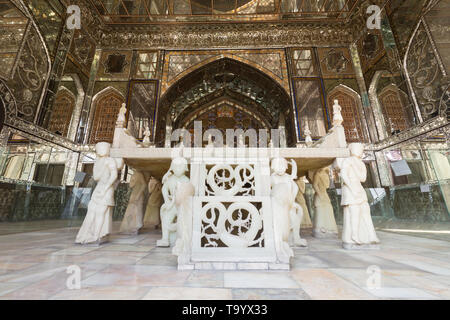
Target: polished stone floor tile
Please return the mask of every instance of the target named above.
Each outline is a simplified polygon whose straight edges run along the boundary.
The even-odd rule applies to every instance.
[[[289,275],[289,273],[283,272],[256,272],[241,271],[237,272],[224,272],[224,286],[227,288],[301,288]]]
[[[431,273],[435,274],[440,275],[450,276],[450,268],[438,266],[438,264],[432,264],[420,261],[408,260],[399,260],[400,263],[406,264],[418,269]]]
[[[232,294],[230,289],[207,288],[173,287],[157,287],[151,289],[143,299],[146,300],[232,300]]]
[[[437,297],[444,299],[450,299],[450,277],[437,276],[433,275],[429,275],[427,276],[396,276],[395,279],[397,279],[409,286],[424,290],[429,293]]]
[[[177,271],[177,257],[171,254],[171,248],[154,247],[161,236],[159,230],[148,231],[136,236],[113,234],[108,243],[100,246],[84,246],[73,243],[79,228],[62,228],[42,231],[4,235],[0,236],[0,299],[192,299],[239,299],[243,300],[270,299],[450,299],[450,247],[448,242],[383,232],[377,232],[383,244],[380,250],[351,251],[344,250],[339,239],[315,239],[309,233],[304,235],[308,242],[308,248],[294,248],[295,256],[291,261],[291,271],[203,271],[199,270]],[[67,288],[68,268],[80,267],[81,289],[72,291]],[[380,269],[380,289],[370,289],[368,266]],[[118,231],[118,224],[113,227]]]
[[[190,272],[183,271],[179,271],[175,268],[157,266],[135,265],[118,265],[107,268],[100,273],[96,274],[82,282],[82,286],[162,286],[182,286],[189,276]]]
[[[7,294],[25,286],[29,284],[25,283],[4,283],[0,282],[0,297],[1,297]]]
[[[175,256],[163,255],[157,255],[153,256],[147,256],[143,258],[136,262],[137,265],[152,265],[167,266],[171,266],[176,268],[178,264],[177,263],[177,257]]]
[[[301,289],[232,289],[233,299],[240,300],[310,300],[310,297]]]
[[[380,298],[387,299],[437,299],[437,297],[430,294],[421,290],[414,288],[394,288],[384,287],[382,288],[366,289],[366,291],[375,296]]]
[[[312,255],[301,255],[299,256],[294,256],[294,257],[291,261],[291,268],[294,269],[300,269],[319,268],[328,268],[329,264],[325,261],[319,258]]]
[[[362,288],[373,285],[374,281],[380,280],[379,287],[404,287],[408,285],[400,281],[396,278],[384,275],[382,272],[382,269],[379,269],[379,276],[377,275],[374,276],[374,271],[378,271],[376,268],[375,270],[368,268],[370,269],[328,269],[333,273],[346,280]]]
[[[36,264],[34,263],[29,263],[11,262],[0,262],[0,270],[3,271],[3,270],[7,271],[22,270],[30,267]]]
[[[220,271],[203,271],[195,270],[191,272],[191,273],[184,284],[184,286],[189,287],[211,287],[209,288],[217,287],[219,288],[224,287],[224,272]]]
[[[373,299],[374,297],[367,293],[362,289],[348,281],[331,272],[331,271],[320,269],[312,269],[308,270],[298,270],[292,271],[292,276],[299,284],[304,291],[313,299],[331,299],[335,300],[346,299]]]
[[[137,300],[142,298],[150,289],[145,287],[139,286],[135,286],[113,287],[106,286],[104,287],[82,288],[81,289],[69,290],[67,289],[58,293],[54,295],[49,299],[53,300]]]

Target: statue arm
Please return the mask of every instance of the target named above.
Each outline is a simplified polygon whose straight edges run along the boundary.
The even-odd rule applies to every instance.
[[[295,161],[296,160],[291,159],[290,164],[291,162],[292,169],[291,176],[293,180],[297,179],[297,165]]]
[[[161,191],[162,191],[162,195],[164,200],[164,203],[168,204],[172,201],[174,200],[172,199],[170,199],[167,184],[164,184]]]
[[[109,163],[108,166],[110,170],[110,176],[108,181],[108,185],[113,185],[116,180],[117,180],[118,176],[117,167],[111,163]],[[115,162],[114,163],[115,165]]]
[[[340,175],[343,182],[346,185],[350,188],[351,188],[351,184],[350,179],[348,173],[349,170],[351,170],[351,164],[350,164],[346,161],[344,161],[343,165],[342,163],[342,168],[340,171]]]
[[[363,161],[361,159],[360,162],[360,168],[361,166],[360,170],[358,170],[359,175],[360,179],[360,180],[362,183],[366,181],[367,177],[367,170],[365,165]]]

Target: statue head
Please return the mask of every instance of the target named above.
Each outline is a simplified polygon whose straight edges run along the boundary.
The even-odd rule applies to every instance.
[[[181,157],[176,157],[178,158],[173,159],[171,163],[170,169],[173,173],[174,175],[179,177],[183,175],[184,175],[184,173],[188,171],[187,161],[186,159]]]
[[[288,166],[287,160],[281,157],[276,157],[278,158],[274,158],[271,163],[271,168],[273,172],[279,175],[285,174]]]
[[[148,185],[148,189],[150,193],[151,193],[160,189],[160,185],[158,180],[156,179],[157,178],[151,177]]]
[[[351,156],[356,156],[354,157],[362,158],[364,151],[364,144],[360,143],[350,143],[348,146],[348,147],[350,151]]]
[[[108,157],[110,154],[110,150],[111,144],[107,142],[100,142],[95,145],[96,154],[100,157]]]

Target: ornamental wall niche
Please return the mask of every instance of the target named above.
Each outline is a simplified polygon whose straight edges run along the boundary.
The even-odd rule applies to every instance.
[[[354,77],[354,72],[352,60],[349,49],[340,47],[342,48],[318,48],[318,57],[322,71],[322,75],[326,78],[336,78],[348,76]]]
[[[118,80],[127,81],[130,75],[132,55],[132,51],[127,51],[107,50],[102,52],[99,64],[99,67],[97,75],[97,80]]]

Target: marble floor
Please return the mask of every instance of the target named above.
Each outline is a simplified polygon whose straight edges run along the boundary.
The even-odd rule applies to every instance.
[[[332,239],[326,240],[305,236],[309,242],[308,248],[295,249],[295,256],[291,261],[291,271],[176,271],[176,257],[172,256],[169,249],[155,247],[160,231],[152,231],[132,237],[113,235],[110,242],[99,247],[74,245],[74,241],[78,228],[59,228],[47,230],[5,235],[0,236],[0,299],[161,299],[165,300],[182,299],[271,299],[450,299],[450,242],[378,231],[382,244],[380,250],[366,251],[347,251],[340,248],[340,241]],[[70,266],[78,266],[81,271],[81,289],[71,289],[66,286],[72,274],[67,271]]]

